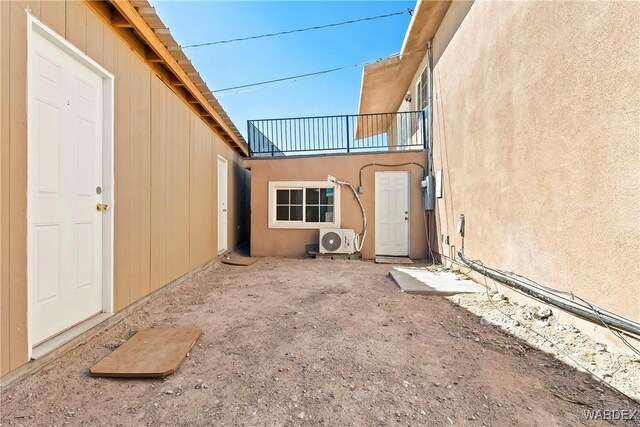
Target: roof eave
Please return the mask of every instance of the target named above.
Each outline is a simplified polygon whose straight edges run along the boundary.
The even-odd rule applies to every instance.
[[[400,53],[391,56],[380,61],[368,64],[363,67],[363,75],[359,103],[359,114],[390,112],[397,111],[408,87],[419,66],[424,54],[420,55],[417,53],[425,51],[427,43],[432,40],[444,17],[451,3],[451,0],[442,0],[428,1],[418,0],[404,39]],[[391,66],[387,67],[379,64],[386,64],[391,60],[396,60]]]
[[[212,121],[215,128],[221,132],[228,143],[242,155],[248,155],[248,146],[241,134],[217,100],[188,58],[157,15],[154,8],[145,0],[109,0],[113,6],[131,26],[131,27],[149,48],[156,62],[160,62],[175,75],[177,82],[185,88],[193,98],[193,103],[200,106],[204,115]]]

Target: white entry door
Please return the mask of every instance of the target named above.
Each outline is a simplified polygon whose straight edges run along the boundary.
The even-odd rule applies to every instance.
[[[218,155],[218,253],[221,253],[227,250],[228,217],[227,200],[227,176],[228,172],[227,161],[222,157]]]
[[[61,49],[34,31],[29,40],[31,50],[28,70],[29,118],[28,161],[28,247],[27,252],[29,303],[29,342],[35,345],[101,312],[103,307],[102,256],[103,211],[97,209],[102,202],[103,150],[103,82],[101,77]]]
[[[375,207],[375,243],[376,255],[409,256],[409,172],[401,171],[390,171],[388,172],[376,172],[375,177],[376,192]]]

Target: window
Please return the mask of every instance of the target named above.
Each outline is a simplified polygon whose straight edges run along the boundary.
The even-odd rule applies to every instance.
[[[334,183],[320,181],[316,182],[269,182],[269,228],[330,228],[339,227],[339,193],[338,188]]]
[[[428,67],[425,67],[420,76],[416,84],[416,109],[421,111],[427,108],[428,104],[428,92],[429,88],[428,75]]]

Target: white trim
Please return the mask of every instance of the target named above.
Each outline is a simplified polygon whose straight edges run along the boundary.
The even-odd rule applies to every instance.
[[[220,203],[219,199],[220,195],[219,188],[219,173],[218,169],[219,165],[219,161],[222,160],[225,165],[226,175],[225,179],[226,189],[225,193],[226,197],[226,203],[227,225],[225,231],[225,248],[218,248],[218,256],[228,251],[229,242],[228,223],[229,218],[228,214],[229,186],[229,181],[228,177],[229,171],[228,164],[228,160],[219,154],[217,156],[216,169],[216,196],[217,204],[216,209],[218,212],[218,217],[217,230],[218,240],[215,245],[218,246],[220,240],[219,236],[220,232]]]
[[[375,212],[375,229],[376,241],[374,245],[375,255],[390,256],[409,256],[411,249],[411,172],[407,170],[399,170],[395,171],[376,171],[374,175],[375,183],[375,204],[374,208]],[[380,189],[379,180],[385,175],[391,175],[394,174],[405,174],[407,178],[406,201],[407,208],[406,213],[407,217],[406,224],[407,222],[406,241],[406,253],[391,254],[385,253],[378,246],[377,236],[379,235],[378,213],[380,208],[379,202],[380,198],[378,192]]]
[[[103,272],[102,313],[114,313],[114,219],[115,197],[114,154],[114,134],[115,100],[114,96],[115,82],[115,76],[83,52],[32,15],[27,10],[27,69],[29,70],[33,55],[32,33],[36,33],[43,37],[102,78],[103,82],[103,115],[102,119],[103,127],[103,175],[102,198],[103,202],[109,205],[110,209],[103,214]],[[26,92],[27,100],[27,148],[32,144],[31,140],[30,131],[33,127],[31,111],[32,107],[29,94],[30,86],[30,76],[28,71]],[[28,355],[31,359],[34,345],[29,328],[30,321],[29,302],[27,302],[27,329]],[[29,208],[27,204],[27,224],[29,224]],[[27,276],[27,289],[29,281]]]
[[[341,221],[340,208],[340,186],[335,183],[324,181],[273,181],[268,183],[268,228],[285,229],[329,229],[340,228]],[[308,188],[334,188],[334,222],[317,222],[291,221],[276,221],[276,190],[281,189],[305,189]],[[303,203],[303,217],[304,215],[304,201]],[[305,196],[303,191],[303,201]]]

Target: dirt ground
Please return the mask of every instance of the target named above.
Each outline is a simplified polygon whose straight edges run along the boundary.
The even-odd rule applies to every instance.
[[[401,294],[387,275],[389,267],[360,261],[262,259],[249,267],[215,265],[147,304],[141,310],[2,393],[0,408],[2,425],[98,425],[121,426],[148,425],[186,426],[197,425],[313,425],[341,426],[410,425],[529,426],[610,425],[604,420],[587,420],[584,410],[639,410],[632,422],[614,421],[614,425],[640,425],[640,406],[559,361],[494,326],[483,326],[475,315],[443,298]],[[177,373],[164,380],[122,380],[90,378],[88,369],[142,327],[194,324],[205,332]]]

